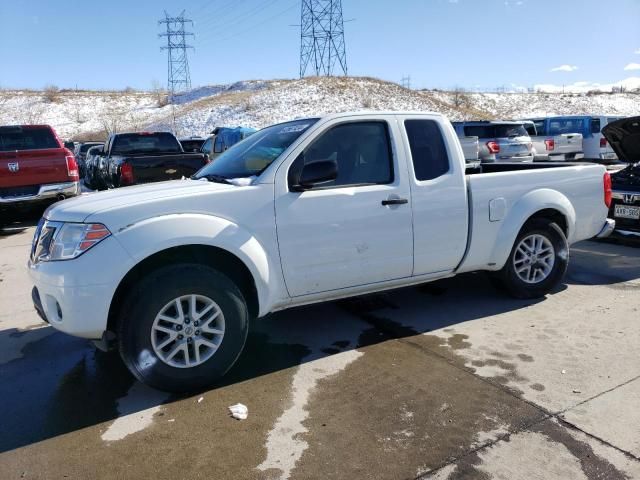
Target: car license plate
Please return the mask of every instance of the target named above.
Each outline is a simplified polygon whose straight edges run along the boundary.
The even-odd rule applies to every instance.
[[[640,206],[635,206],[615,205],[614,216],[616,217],[630,219],[640,219]]]

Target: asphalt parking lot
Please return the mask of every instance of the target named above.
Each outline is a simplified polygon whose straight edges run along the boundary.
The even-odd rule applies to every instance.
[[[353,479],[357,478],[598,479],[640,478],[640,312],[640,248],[624,244],[584,242],[573,247],[569,273],[562,288],[542,301],[517,301],[495,291],[484,274],[465,275],[448,281],[363,298],[285,311],[257,322],[240,360],[219,387],[185,398],[148,389],[133,380],[116,354],[97,352],[88,342],[61,334],[41,322],[31,307],[30,285],[25,266],[34,227],[5,230],[0,237],[0,465],[0,478],[158,478]],[[227,407],[240,401],[250,408],[247,421],[230,418]]]

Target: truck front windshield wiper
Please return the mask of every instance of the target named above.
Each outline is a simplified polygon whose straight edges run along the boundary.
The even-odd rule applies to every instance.
[[[210,181],[218,183],[222,183],[231,184],[231,183],[228,178],[220,175],[212,174],[205,175],[199,178],[204,178]]]

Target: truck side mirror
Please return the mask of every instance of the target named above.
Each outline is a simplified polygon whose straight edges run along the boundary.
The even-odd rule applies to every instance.
[[[320,185],[336,180],[338,173],[337,161],[333,160],[322,160],[304,165],[300,174],[298,181],[291,188],[292,191],[303,191],[308,190]]]

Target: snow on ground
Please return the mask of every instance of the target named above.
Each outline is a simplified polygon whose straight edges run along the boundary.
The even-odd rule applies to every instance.
[[[501,119],[542,116],[581,114],[613,114],[625,116],[638,115],[640,111],[640,93],[601,93],[597,94],[575,93],[570,94],[554,93],[464,93],[458,99],[458,103],[467,104],[475,109]],[[456,94],[444,92],[428,92],[444,102],[453,102]]]
[[[84,91],[61,91],[52,98],[44,92],[32,91],[0,91],[0,125],[34,123],[45,123],[53,125],[62,138],[100,139],[105,137],[107,131],[118,130],[160,129],[174,131],[178,136],[205,135],[216,126],[244,126],[260,128],[270,124],[298,117],[315,116],[325,113],[360,110],[405,110],[436,111],[449,116],[452,120],[506,118],[558,114],[609,113],[621,115],[637,114],[640,110],[640,94],[628,93],[605,94],[519,93],[469,93],[457,94],[439,91],[412,91],[393,83],[365,77],[312,78],[296,80],[245,81],[227,85],[213,85],[196,88],[175,98],[174,105],[164,105],[163,95],[151,92],[120,91],[112,92]]]

